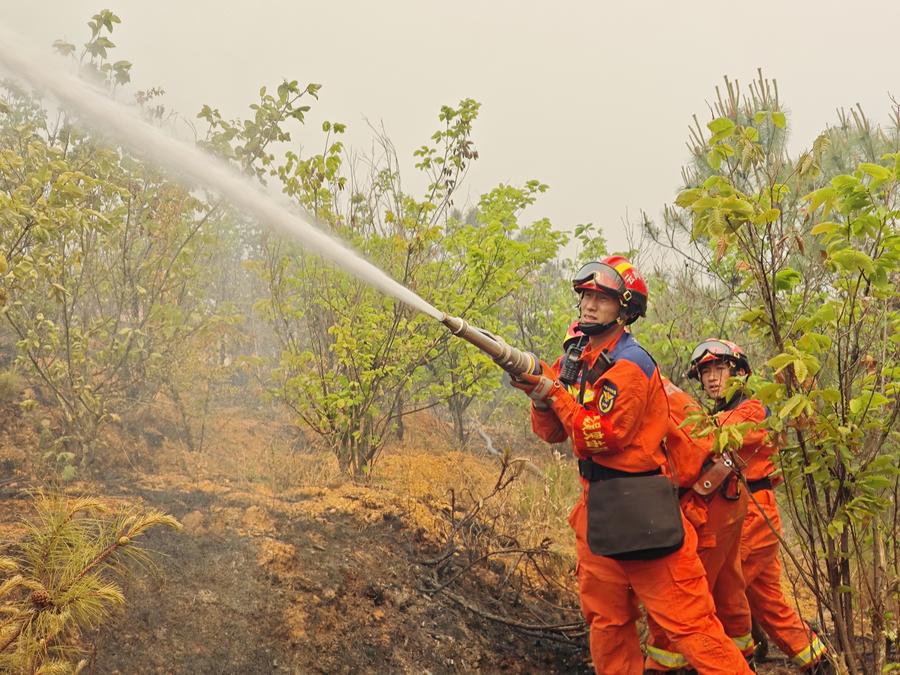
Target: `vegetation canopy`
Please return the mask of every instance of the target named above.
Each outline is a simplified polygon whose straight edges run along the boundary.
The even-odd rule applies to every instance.
[[[502,384],[503,373],[484,355],[427,319],[245,216],[201,187],[185,187],[127,150],[104,141],[15,81],[0,83],[0,422],[9,441],[0,445],[0,485],[23,478],[100,492],[157,476],[189,476],[179,489],[216,491],[199,480],[261,482],[282,518],[305,498],[291,490],[352,485],[395,489],[401,472],[408,492],[421,476],[400,458],[412,447],[418,459],[459,450],[500,460],[500,477],[485,494],[448,487],[431,504],[449,523],[431,557],[422,591],[481,617],[570,647],[583,637],[570,583],[560,571],[573,557],[565,513],[577,495],[574,469],[529,436],[528,399]],[[695,117],[687,138],[690,156],[672,205],[632,226],[629,255],[651,286],[648,316],[633,327],[666,376],[682,384],[692,346],[711,335],[729,338],[748,350],[754,374],[730,382],[761,399],[771,412],[763,427],[778,444],[783,506],[791,520],[782,546],[793,587],[850,673],[879,672],[895,663],[900,602],[898,388],[900,333],[896,289],[900,268],[900,105],[891,101],[889,121],[877,125],[858,108],[843,112],[801,153],[788,152],[789,117],[775,82],[760,75],[744,89],[728,78],[715,92],[706,123]],[[608,254],[602,228],[588,222],[570,228],[534,216],[548,187],[538,179],[495,186],[468,203],[461,188],[480,155],[474,140],[481,105],[468,97],[436,110],[436,131],[406,158],[378,132],[369,156],[355,155],[344,144],[346,124],[327,120],[314,130],[306,124],[325,91],[321,85],[289,79],[257,90],[245,116],[229,119],[211,101],[193,119],[197,144],[314,215],[318,223],[431,304],[553,362],[575,312],[570,277],[582,263]],[[152,526],[177,522],[154,508],[101,517],[106,500],[49,492],[34,496],[38,517],[18,541],[0,550],[0,666],[34,672],[79,666],[84,631],[101,624],[125,597],[108,576],[129,556],[147,560],[132,539]],[[92,17],[84,45],[56,41],[54,49],[112,97],[131,96],[148,123],[167,126],[178,120],[159,86],[133,91],[131,62],[114,59],[117,16],[106,9]],[[226,457],[223,430],[246,415],[267,426],[259,438],[245,432]],[[741,442],[735,428],[717,429],[705,413],[696,428],[716,435],[718,451]],[[456,591],[476,576],[496,607],[474,604]],[[551,603],[556,623],[538,624],[541,603]],[[422,191],[405,190],[409,170],[424,178]],[[524,619],[502,609],[522,606],[535,615]]]

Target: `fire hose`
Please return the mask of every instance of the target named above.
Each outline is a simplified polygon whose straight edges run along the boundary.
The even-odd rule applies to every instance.
[[[463,319],[444,314],[441,321],[455,335],[469,342],[490,356],[494,362],[511,375],[515,377],[525,374],[539,375],[541,371],[540,361],[534,354],[517,349],[509,345],[500,337],[471,325]]]

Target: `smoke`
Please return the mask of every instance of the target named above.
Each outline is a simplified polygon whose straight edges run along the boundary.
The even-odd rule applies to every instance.
[[[78,78],[63,72],[48,59],[41,57],[17,42],[14,35],[0,26],[0,66],[42,91],[50,93],[61,102],[62,106],[79,114],[86,125],[115,140],[178,177],[184,176],[219,193],[233,204],[268,225],[299,241],[303,246],[329,260],[359,279],[419,311],[437,319],[443,316],[440,311],[338,241],[312,225],[310,216],[303,218],[279,204],[227,164],[190,144],[177,140],[158,128],[144,121],[130,109],[93,90]]]

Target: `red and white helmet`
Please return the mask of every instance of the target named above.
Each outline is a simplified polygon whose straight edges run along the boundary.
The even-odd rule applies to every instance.
[[[739,345],[727,340],[716,338],[709,338],[698,344],[692,352],[690,365],[686,375],[690,378],[700,380],[700,368],[702,364],[718,361],[724,361],[730,363],[735,369],[744,369],[749,375],[752,371],[745,352]]]
[[[645,316],[649,294],[647,285],[638,271],[627,259],[621,256],[610,256],[600,261],[593,261],[586,264],[573,277],[573,287],[576,292],[587,290],[597,291],[611,295],[618,299],[623,308],[627,324],[631,324],[639,317]]]

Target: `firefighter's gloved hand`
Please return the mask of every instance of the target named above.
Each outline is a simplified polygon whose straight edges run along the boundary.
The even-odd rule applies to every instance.
[[[549,408],[547,401],[548,397],[557,389],[561,386],[558,381],[545,376],[544,373],[551,372],[549,367],[545,362],[540,361],[541,374],[537,375],[529,374],[523,374],[516,376],[510,376],[510,384],[514,387],[523,391],[531,398],[535,407],[541,410],[545,410]]]

